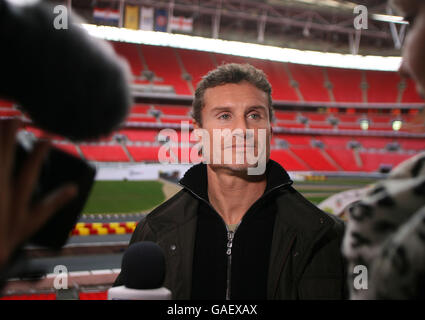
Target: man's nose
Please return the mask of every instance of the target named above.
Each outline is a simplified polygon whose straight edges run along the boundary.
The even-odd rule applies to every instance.
[[[233,124],[233,129],[239,129],[245,132],[248,127],[248,124],[245,117],[237,117],[235,122]]]

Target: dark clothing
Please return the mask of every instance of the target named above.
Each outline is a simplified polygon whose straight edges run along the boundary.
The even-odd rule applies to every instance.
[[[344,225],[341,220],[320,210],[291,187],[292,182],[283,168],[271,159],[267,165],[266,173],[268,181],[265,193],[247,212],[235,234],[234,262],[231,283],[233,287],[230,298],[305,299],[341,299],[346,297],[345,265],[341,253],[341,242],[344,232]],[[219,227],[216,213],[201,207],[203,203],[208,207],[205,196],[207,183],[206,176],[199,174],[204,163],[190,168],[181,182],[183,189],[170,199],[156,208],[138,224],[130,243],[141,241],[154,241],[163,248],[166,262],[166,273],[164,286],[171,290],[174,299],[200,298],[203,293],[195,282],[206,281],[211,288],[211,297],[223,298],[223,270],[226,265],[222,261],[224,244],[228,240],[218,234],[225,232],[225,226]],[[217,243],[209,243],[216,251],[211,253],[211,257],[217,262],[218,270],[214,270],[214,266],[206,266],[207,252],[202,252],[202,244],[207,242],[207,236],[199,234],[200,228],[207,231],[208,223],[212,223]],[[259,294],[253,297],[251,285],[258,288]],[[119,275],[114,285],[122,285],[122,277]],[[212,285],[208,277],[217,278],[217,285]],[[264,276],[267,280],[264,296]],[[202,268],[209,268],[202,275]],[[258,229],[253,228],[258,223]]]
[[[228,233],[225,223],[221,217],[214,209],[209,202],[206,184],[199,184],[199,177],[205,182],[207,174],[205,165],[200,165],[192,168],[180,183],[198,195],[202,200],[199,205],[193,260],[193,267],[191,299],[226,299],[226,291],[231,299],[267,299],[267,283],[268,269],[276,206],[271,202],[265,202],[266,198],[271,200],[271,189],[278,186],[273,184],[283,184],[290,183],[289,177],[283,174],[278,176],[281,180],[274,179],[267,177],[268,184],[263,195],[246,213],[236,231],[229,252],[228,243]],[[273,171],[269,170],[269,174]]]

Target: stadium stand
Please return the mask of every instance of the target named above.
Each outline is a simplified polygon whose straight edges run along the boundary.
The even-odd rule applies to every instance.
[[[120,130],[119,133],[127,137],[130,141],[151,142],[155,142],[157,138],[158,132],[157,130],[139,129],[126,129],[124,130]]]
[[[159,146],[138,146],[134,145],[130,146],[130,144],[127,148],[132,157],[133,157],[134,161],[139,162],[158,162],[158,158]]]
[[[288,170],[291,171],[307,171],[311,170],[311,168],[301,160],[299,159],[295,156],[288,150],[271,150],[271,153],[270,158],[274,160],[279,163]]]
[[[248,59],[247,62],[260,69],[264,71],[268,77],[268,79],[272,85],[272,98],[276,100],[297,101],[299,100],[295,88],[291,86],[291,80],[287,74],[285,69],[285,65],[281,63],[272,61],[265,61],[257,59]]]
[[[161,112],[163,116],[186,116],[189,120],[189,115],[188,115],[191,110],[187,107],[173,106],[155,106],[155,109],[160,111]]]
[[[130,115],[127,119],[128,122],[157,122],[157,120],[155,117],[151,116],[147,116],[131,114]]]
[[[380,110],[371,108],[363,108],[364,96],[369,103],[419,103],[420,99],[410,79],[401,79],[397,73],[327,68],[290,64],[197,51],[115,42],[111,42],[117,53],[129,61],[136,83],[171,86],[177,95],[191,95],[201,77],[217,65],[228,62],[249,63],[265,71],[273,87],[273,97],[275,101],[312,102],[361,103],[363,107],[359,109],[354,107],[334,108],[320,107],[321,111],[287,110],[281,107],[275,109],[275,127],[286,130],[283,134],[276,131],[272,139],[272,158],[281,163],[289,170],[300,171],[342,171],[375,172],[383,165],[393,166],[413,154],[425,149],[424,139],[405,136],[394,136],[392,122],[397,119],[402,121],[401,132],[410,134],[418,109],[410,109],[400,112],[402,105],[397,104],[397,109]],[[151,103],[136,102],[131,109],[125,124],[112,135],[96,143],[74,144],[58,136],[54,136],[42,131],[31,125],[26,125],[25,130],[37,138],[47,137],[53,139],[55,146],[65,151],[88,160],[103,162],[158,162],[158,134],[161,129],[175,126],[183,121],[188,121],[192,124],[189,105],[177,105],[159,102]],[[0,99],[0,118],[22,115],[12,102]],[[383,136],[371,136],[359,126],[362,119],[369,121],[369,131],[381,132]],[[144,71],[151,71],[155,75],[150,81],[142,75]],[[182,135],[178,130],[175,142],[181,142]],[[313,139],[324,145],[320,147],[312,146]],[[181,146],[176,156],[183,161]],[[355,149],[349,146],[351,141],[358,144]],[[390,153],[388,145],[399,151]],[[197,141],[189,140],[192,145]]]
[[[130,109],[131,114],[135,114],[148,115],[148,113],[151,108],[151,106],[150,105],[140,104],[136,104],[132,106],[131,111]]]
[[[0,108],[13,108],[13,102],[7,100],[1,99],[0,100]]]
[[[417,92],[415,82],[411,79],[405,79],[406,85],[406,86],[403,92],[402,103],[423,103],[423,99],[421,98]]]
[[[332,89],[336,102],[356,102],[358,103],[363,102],[361,85],[362,79],[362,71],[358,70],[354,70],[331,68],[327,68],[327,72],[329,80],[332,84]]]
[[[186,80],[184,80],[182,76],[183,74],[175,53],[173,48],[165,47],[158,47],[143,45],[141,49],[148,68],[155,73],[154,84],[159,85],[169,85],[173,86],[176,94],[179,95],[191,95],[192,93],[188,85]]]
[[[323,69],[318,67],[292,64],[288,64],[288,68],[290,71],[294,80],[298,82],[299,89],[305,101],[312,102],[326,102],[330,101],[329,95],[325,86],[325,79],[323,73]]]
[[[361,164],[357,163],[353,150],[345,149],[327,149],[327,152],[341,168],[345,171],[353,172],[357,172],[362,170],[362,168]]]
[[[399,85],[401,79],[399,75],[394,72],[372,71],[366,71],[366,79],[368,87],[368,98],[367,102],[372,103],[395,103],[399,101],[398,97],[400,92]]]
[[[94,160],[104,162],[127,162],[130,160],[126,154],[123,149],[121,145],[80,145],[81,150],[84,156],[88,160]]]
[[[145,69],[143,65],[142,60],[140,56],[140,46],[133,44],[123,42],[119,42],[111,41],[111,43],[116,53],[128,61],[129,64],[136,83],[145,84],[149,83],[149,80],[145,78],[142,78],[142,71]]]
[[[320,149],[309,147],[303,148],[293,148],[292,151],[309,166],[312,170],[321,171],[336,171],[338,170],[323,154]]]
[[[191,82],[194,89],[197,84],[206,73],[215,68],[215,65],[211,57],[211,53],[199,51],[186,50],[182,49],[176,49],[181,59],[186,71],[190,74],[191,78]]]
[[[359,152],[363,164],[362,169],[367,172],[374,172],[379,171],[382,166],[388,166],[389,168],[393,168],[398,164],[412,156],[411,154],[392,153],[388,152]]]
[[[53,143],[54,147],[61,149],[61,150],[69,153],[77,157],[81,158],[80,154],[77,149],[77,148],[74,144],[68,143]]]

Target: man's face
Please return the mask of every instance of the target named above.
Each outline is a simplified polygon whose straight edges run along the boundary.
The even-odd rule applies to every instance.
[[[421,0],[393,0],[394,5],[406,19],[410,22],[409,31],[404,44],[403,51],[403,57],[400,72],[403,76],[411,77],[416,82],[418,93],[425,99],[425,1]]]
[[[207,159],[211,166],[229,169],[233,171],[243,171],[258,165],[252,163],[252,160],[247,159],[247,154],[258,156],[258,150],[264,150],[263,157],[259,157],[258,161],[268,161],[270,149],[271,125],[269,115],[268,98],[266,93],[247,82],[242,82],[238,84],[227,84],[207,89],[204,95],[204,106],[201,112],[202,126],[196,123],[194,125],[194,129],[201,128],[208,132],[210,139],[210,155]],[[221,157],[218,157],[219,153],[214,148],[214,142],[220,144]],[[214,135],[214,131],[224,133],[224,136]],[[232,135],[226,134],[226,131],[234,133]],[[227,155],[227,160],[230,164],[226,162],[225,158]]]

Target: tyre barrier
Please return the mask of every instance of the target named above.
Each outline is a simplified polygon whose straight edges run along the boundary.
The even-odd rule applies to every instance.
[[[133,233],[134,229],[136,228],[137,222],[112,222],[108,223],[77,223],[71,233],[72,236],[80,236],[99,235],[122,234],[129,234]]]

